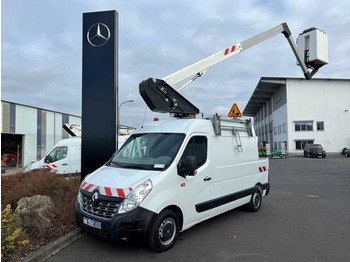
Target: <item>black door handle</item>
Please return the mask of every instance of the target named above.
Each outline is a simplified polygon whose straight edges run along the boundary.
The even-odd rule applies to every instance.
[[[61,165],[64,166],[69,165],[66,163],[64,164]]]
[[[204,181],[208,181],[212,179],[211,177],[206,177],[205,176]]]

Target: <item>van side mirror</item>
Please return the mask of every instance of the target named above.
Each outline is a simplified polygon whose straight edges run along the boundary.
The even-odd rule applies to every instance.
[[[194,176],[196,171],[198,167],[197,163],[196,158],[195,156],[186,156],[184,160],[180,160],[179,164],[178,165],[178,174],[183,177],[188,176]]]
[[[44,160],[45,163],[50,163],[51,161],[51,159],[49,155],[47,155]]]

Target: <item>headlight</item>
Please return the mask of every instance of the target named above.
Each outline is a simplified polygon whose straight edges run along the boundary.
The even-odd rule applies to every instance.
[[[147,180],[141,184],[130,193],[124,200],[121,204],[119,209],[118,212],[119,214],[122,213],[128,212],[134,209],[142,203],[142,202],[152,189],[152,184],[150,180]]]
[[[80,205],[82,204],[82,195],[80,191],[80,188],[78,192],[77,200]]]

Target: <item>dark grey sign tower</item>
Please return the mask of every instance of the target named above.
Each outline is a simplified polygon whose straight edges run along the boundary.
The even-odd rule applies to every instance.
[[[104,12],[83,13],[83,32],[82,83],[82,131],[81,170],[82,180],[90,173],[100,167],[110,159],[112,155],[116,150],[117,140],[117,117],[118,89],[117,85],[118,81],[118,14],[116,11],[104,11]]]

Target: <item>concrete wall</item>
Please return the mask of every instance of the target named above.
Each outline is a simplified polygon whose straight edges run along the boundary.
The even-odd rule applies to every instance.
[[[315,79],[310,81],[295,79],[287,79],[288,115],[288,128],[289,152],[295,153],[302,152],[295,149],[295,140],[314,140],[314,143],[320,143],[328,153],[340,153],[344,147],[350,147],[350,80],[344,80]],[[313,121],[313,131],[295,131],[294,121]],[[324,131],[317,131],[316,121],[324,121]]]
[[[21,165],[27,166],[31,161],[36,160],[37,152],[37,109],[29,107],[22,106],[20,105],[16,105],[16,134],[23,134],[23,150],[22,154],[23,160]]]
[[[69,116],[69,124],[81,125],[81,117],[71,116]]]

